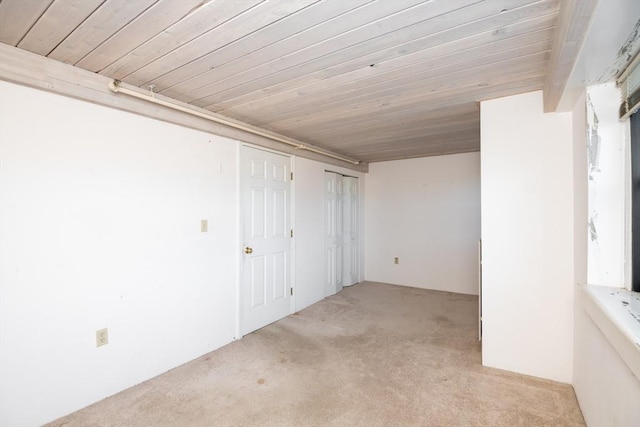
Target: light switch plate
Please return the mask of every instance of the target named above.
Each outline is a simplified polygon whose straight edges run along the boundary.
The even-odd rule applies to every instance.
[[[208,220],[206,219],[202,219],[201,222],[201,232],[208,232]]]

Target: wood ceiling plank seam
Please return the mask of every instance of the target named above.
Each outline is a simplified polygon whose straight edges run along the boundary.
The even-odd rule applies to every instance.
[[[411,128],[436,125],[438,122],[445,123],[460,121],[471,121],[479,119],[479,108],[472,102],[467,101],[445,108],[436,108],[426,112],[412,112],[411,110],[403,112],[401,116],[382,117],[381,120],[373,121],[371,117],[360,122],[351,122],[351,124],[338,129],[331,129],[328,133],[334,134],[339,131],[344,139],[352,140],[360,135],[377,134],[382,133],[391,126],[395,129],[399,127]],[[321,132],[313,135],[322,140],[326,135]],[[355,131],[349,127],[357,127]]]
[[[410,137],[437,134],[446,134],[452,130],[469,129],[477,128],[479,125],[479,114],[473,119],[461,119],[459,122],[453,121],[437,125],[430,123],[421,124],[416,122],[410,127],[403,128],[396,126],[396,123],[385,121],[377,124],[375,129],[365,126],[355,128],[359,131],[346,134],[337,131],[320,133],[311,135],[314,141],[321,142],[328,141],[338,135],[340,135],[340,144],[343,149],[348,149],[359,144],[369,144],[378,141],[383,141]],[[308,136],[312,133],[305,132]],[[288,133],[293,134],[295,130]]]
[[[447,154],[456,154],[464,152],[475,152],[480,151],[480,136],[468,136],[459,135],[455,140],[451,139],[444,140],[425,140],[420,146],[411,146],[407,147],[402,145],[389,150],[380,150],[379,152],[363,153],[363,158],[367,163],[379,161],[383,161],[440,155]]]
[[[392,142],[417,141],[422,141],[430,139],[452,137],[458,134],[462,134],[469,135],[478,134],[479,124],[473,126],[462,128],[452,126],[448,128],[444,128],[438,132],[437,131],[409,134],[396,137],[392,137],[384,139],[380,138],[373,140],[363,140],[353,141],[346,139],[335,144],[337,147],[339,145],[341,150],[345,152],[356,152],[360,156],[368,154],[369,149],[374,151],[378,148],[370,148],[375,146],[388,144]],[[324,140],[317,139],[315,143],[319,143]]]
[[[360,153],[361,157],[366,160],[390,158],[389,154],[401,153],[401,156],[411,156],[415,154],[423,155],[428,152],[434,151],[467,150],[477,151],[480,145],[480,131],[478,126],[474,129],[463,132],[454,132],[450,134],[418,137],[407,140],[391,140],[381,143],[376,143],[375,146],[368,146],[364,147],[360,146],[349,147],[345,144],[345,150]]]
[[[446,13],[447,8],[454,9],[458,7],[458,2],[450,2],[434,3],[428,2],[411,7],[332,38],[301,49],[288,55],[273,60],[267,63],[235,75],[229,78],[214,82],[199,89],[195,94],[185,94],[182,100],[198,106],[205,106],[217,103],[224,99],[242,94],[263,87],[263,81],[273,77],[287,79],[291,72],[297,73],[296,68],[307,63],[312,63],[320,58],[336,52],[341,52],[351,47],[371,39],[377,38],[422,21],[426,21],[434,11],[428,8],[419,12],[414,9],[436,5],[443,8],[437,11],[438,15]],[[201,97],[201,93],[212,93],[204,97]],[[468,2],[477,2],[477,0],[464,0]]]
[[[430,136],[419,136],[409,139],[398,140],[394,139],[389,139],[388,141],[376,142],[374,148],[370,145],[359,146],[349,146],[346,144],[340,146],[346,151],[358,152],[361,158],[367,158],[372,154],[383,154],[386,152],[395,152],[402,144],[403,148],[402,151],[406,151],[407,149],[422,150],[427,146],[436,142],[460,140],[463,139],[469,141],[479,142],[480,134],[478,126],[475,131],[455,132],[450,134]]]
[[[136,86],[144,86],[155,83],[158,79],[166,74],[190,63],[205,55],[252,33],[292,13],[318,1],[319,0],[290,0],[282,2],[267,0],[237,15],[150,63],[123,78],[123,81]]]
[[[401,94],[391,88],[391,94],[386,95],[389,90],[385,90],[384,96],[374,98],[365,104],[358,104],[350,103],[340,108],[331,108],[326,104],[315,109],[316,112],[313,117],[314,120],[326,119],[327,117],[340,116],[344,117],[344,114],[348,114],[353,110],[368,111],[372,109],[376,109],[381,105],[393,103],[400,101],[409,100],[415,97],[434,96],[442,92],[450,92],[450,90],[440,90],[426,91],[422,89],[402,92]],[[549,55],[549,51],[543,51],[529,54],[516,58],[510,58],[502,61],[494,62],[491,66],[501,69],[511,63],[515,63],[523,59],[532,59],[532,64],[541,64]],[[288,123],[299,123],[295,118],[276,121],[272,121],[267,124],[272,126]],[[473,82],[465,84],[461,84],[456,87],[465,88],[472,87],[477,84]],[[326,110],[325,115],[319,112],[320,108]],[[312,110],[306,109],[304,114],[308,114]],[[486,87],[485,90],[490,90],[490,87]],[[463,72],[464,70],[458,71]]]
[[[414,97],[424,97],[445,95],[453,91],[458,92],[465,89],[469,89],[489,91],[494,89],[494,87],[478,85],[476,80],[467,82],[462,82],[453,87],[442,87],[429,91],[422,90],[406,91],[403,93],[397,93],[394,91],[385,91],[385,96],[380,96],[373,98],[366,103],[358,104],[345,104],[340,108],[335,107],[330,109],[326,108],[325,116],[341,115],[353,110],[361,110],[367,106],[378,107],[382,105],[388,105],[396,102]],[[523,72],[519,75],[505,74],[511,79],[516,80],[531,73],[538,75],[545,72],[544,67],[547,64],[543,60],[549,57],[548,52],[540,52],[531,55],[537,65],[529,71]],[[320,110],[310,116],[314,118],[319,118]],[[494,86],[504,83],[504,79],[495,82]],[[521,64],[518,67],[528,68]],[[290,122],[297,122],[295,119]],[[503,74],[497,77],[503,77]]]
[[[460,123],[450,123],[437,127],[430,126],[418,127],[411,132],[407,132],[394,134],[390,133],[399,130],[392,125],[388,126],[389,132],[385,134],[387,136],[378,136],[374,133],[370,134],[358,134],[358,138],[351,138],[350,135],[341,135],[340,143],[341,147],[345,150],[360,144],[371,144],[377,142],[409,138],[418,136],[445,135],[450,133],[455,130],[464,130],[477,129],[480,124],[478,119],[473,121],[467,121]],[[328,132],[322,135],[314,135],[315,141],[326,141],[330,138],[335,137],[336,133],[330,133]],[[368,132],[367,128],[357,128],[364,132]],[[369,138],[364,138],[364,136],[369,136]]]
[[[345,128],[352,135],[361,132],[366,132],[370,127],[387,122],[389,116],[377,116],[374,114],[369,114],[370,122],[365,121],[355,124],[350,123],[348,119],[343,120],[337,119],[332,122],[290,128],[284,127],[273,127],[274,131],[281,131],[290,134],[294,134],[298,137],[303,136],[308,139],[314,139],[314,141],[329,142],[348,142],[350,136],[345,134]],[[540,77],[526,82],[518,82],[512,85],[502,87],[491,94],[491,97],[496,97],[509,96],[514,94],[535,91],[542,88],[542,83]],[[407,106],[403,106],[405,111],[413,112],[414,111],[424,110],[426,115],[431,111],[438,109],[445,102],[432,104],[419,104]],[[472,103],[476,101],[469,100],[465,102]],[[397,114],[400,110],[395,111]],[[472,95],[469,99],[473,99]]]
[[[54,0],[33,0],[31,7],[28,12],[23,9],[24,5],[23,0],[3,0],[0,4],[0,42],[4,43],[11,46],[17,46],[29,32],[51,5]],[[20,13],[16,12],[16,8],[20,8]]]
[[[323,16],[331,17],[331,6],[340,9],[349,10],[374,0],[359,0],[352,2],[329,2],[320,0],[266,25],[227,44],[173,70],[147,83],[153,83],[163,95],[179,100],[174,93],[176,87],[202,78],[217,69],[247,56],[302,30],[323,21]],[[302,22],[296,22],[294,16],[307,16]],[[322,8],[316,14],[312,11],[317,7]],[[326,6],[328,10],[323,10]]]
[[[403,115],[389,120],[382,120],[372,123],[371,118],[364,121],[367,125],[367,131],[362,134],[374,133],[379,134],[383,130],[389,128],[389,122],[392,122],[394,127],[398,127],[413,128],[417,126],[423,126],[459,121],[474,120],[478,120],[479,116],[479,108],[473,103],[466,101],[460,104],[456,104],[446,109],[441,108],[431,111],[427,117],[423,112],[414,114],[405,112]],[[348,129],[343,129],[340,134],[351,138]],[[242,121],[242,117],[233,117]],[[321,138],[322,134],[316,135]],[[359,124],[356,121],[355,125]]]
[[[382,59],[402,54],[396,44],[391,47],[376,51],[367,55],[361,56],[339,64],[325,64],[324,68],[314,71],[312,76],[305,75],[263,88],[258,91],[228,99],[223,102],[205,107],[212,111],[219,112],[231,107],[249,102],[266,96],[272,96],[280,91],[296,91],[306,86],[334,76],[343,73],[361,69],[372,63],[379,63]],[[414,40],[405,40],[400,49],[411,51],[411,44],[422,45],[427,40],[431,40],[434,46],[446,41],[447,33],[450,29],[433,34],[429,33]],[[545,9],[540,10],[542,14],[531,19],[550,19],[555,23],[555,18],[557,14],[557,7],[553,7],[553,12],[549,12]],[[477,32],[498,28],[505,25],[501,20],[487,28],[478,28]],[[471,26],[468,22],[451,29],[457,30]],[[514,11],[509,11],[499,15],[503,19],[507,17]],[[545,1],[546,8],[553,4]],[[527,8],[528,13],[532,13],[532,8]],[[436,38],[445,36],[445,41]],[[340,70],[344,67],[349,67],[345,70]],[[488,22],[488,18],[481,22]],[[531,21],[525,18],[524,22]],[[478,20],[471,22],[477,24]],[[464,9],[468,12],[469,7]],[[495,16],[489,19],[494,20]],[[541,6],[536,3],[538,8]]]
[[[340,144],[343,149],[347,150],[360,145],[367,145],[379,142],[383,142],[391,140],[395,140],[420,136],[425,137],[435,135],[446,135],[453,131],[479,129],[479,117],[475,120],[458,123],[452,122],[438,127],[432,126],[417,127],[410,132],[391,134],[397,129],[393,127],[393,123],[389,124],[388,128],[390,132],[386,135],[374,136],[367,138],[350,138],[349,135],[341,135]],[[324,141],[329,140],[328,136],[314,135],[315,141]],[[363,133],[369,131],[365,128],[361,128]],[[330,138],[336,134],[329,134]]]
[[[409,153],[397,154],[398,150],[393,150],[376,155],[375,153],[367,157],[367,163],[373,163],[385,161],[406,160],[415,158],[430,157],[436,156],[456,154],[471,153],[480,151],[480,142],[478,138],[477,140],[460,141],[466,143],[462,146],[455,149],[449,149],[450,142],[445,145],[437,142],[436,142],[425,147],[418,151]]]
[[[430,111],[438,108],[442,108],[466,102],[477,102],[478,98],[492,99],[495,97],[506,96],[501,94],[505,91],[510,93],[512,88],[518,88],[527,87],[529,91],[537,90],[543,82],[544,73],[541,74],[524,80],[518,79],[514,82],[503,85],[490,92],[476,87],[464,88],[454,91],[453,95],[460,95],[453,100],[446,99],[451,95],[451,91],[441,93],[436,96],[430,94],[412,98],[389,106],[383,110],[378,106],[371,108],[352,111],[342,114],[325,117],[320,121],[316,120],[295,120],[290,123],[272,127],[276,129],[292,129],[302,133],[307,132],[320,131],[317,127],[336,130],[342,126],[350,120],[372,117],[371,122],[379,122],[389,115],[394,114],[400,114],[407,111]]]
[[[245,114],[250,114],[255,111],[263,111],[264,108],[278,108],[279,103],[287,105],[292,102],[300,98],[304,98],[319,93],[325,94],[328,88],[333,91],[338,90],[350,89],[354,87],[359,87],[358,82],[379,75],[380,66],[376,64],[376,67],[360,67],[352,71],[334,76],[321,80],[309,83],[301,88],[295,88],[291,90],[283,91],[275,95],[265,96],[252,102],[234,106],[230,108],[225,108],[225,103],[217,104],[215,111],[218,112],[241,111]],[[435,62],[437,57],[431,57],[432,50],[438,46],[433,46],[412,53],[422,52],[420,56],[429,55],[429,61]],[[510,36],[498,40],[506,40],[522,34],[518,33],[510,32]],[[544,27],[535,31],[549,30],[551,35],[554,27]],[[477,35],[476,44],[484,39]],[[485,37],[493,31],[488,31],[481,34]],[[400,58],[393,58],[394,63],[393,68]],[[387,71],[388,66],[383,66],[381,72]],[[488,45],[488,42],[482,42],[482,45]],[[462,54],[458,50],[456,54]],[[479,43],[478,48],[482,47]]]
[[[361,150],[362,155],[365,156],[376,153],[384,153],[386,150],[392,152],[397,150],[399,146],[403,146],[403,151],[409,149],[420,149],[424,148],[425,142],[432,140],[449,140],[464,139],[473,140],[474,137],[480,140],[480,131],[477,125],[474,129],[468,130],[457,130],[453,132],[421,136],[410,138],[394,139],[393,142],[388,141],[383,144],[377,144],[369,145],[367,150]]]
[[[17,47],[43,56],[47,56],[74,31],[93,13],[104,4],[105,0],[67,0],[65,1],[55,0],[46,11],[38,20],[23,38]]]
[[[307,46],[326,41],[330,38],[369,23],[373,20],[387,16],[391,12],[398,9],[399,5],[403,7],[418,4],[424,0],[406,0],[402,2],[366,2],[357,7],[346,10],[343,14],[338,15],[289,36],[243,57],[226,64],[221,64],[217,67],[199,75],[194,78],[189,78],[167,87],[166,82],[159,81],[154,82],[166,88],[162,93],[183,101],[189,101],[194,96],[186,97],[190,94],[197,93],[212,82],[222,81],[240,73],[271,61],[275,58],[279,58],[301,50],[301,46]],[[290,15],[293,20],[302,18],[299,13]],[[350,2],[339,2],[344,6]]]
[[[258,52],[262,52],[281,42],[320,25],[324,25],[345,13],[349,13],[373,2],[373,0],[360,0],[347,2],[323,1],[315,3],[259,30],[224,47],[208,54],[189,64],[163,76],[153,81],[164,95],[172,97],[179,95],[189,87],[197,86],[202,78],[208,81],[219,79],[217,73],[219,69],[235,66]],[[274,37],[268,32],[283,33]],[[214,69],[210,67],[211,62],[217,63]]]
[[[475,130],[455,132],[448,135],[436,135],[389,141],[385,143],[377,144],[374,146],[368,146],[367,149],[361,151],[362,155],[365,156],[397,152],[400,147],[404,153],[410,150],[415,152],[424,150],[425,146],[439,146],[443,147],[456,142],[453,141],[461,141],[479,143],[480,139],[480,130],[477,126]]]
[[[371,160],[370,163],[375,163],[385,161],[404,160],[408,160],[417,158],[430,157],[440,156],[445,155],[462,154],[479,152],[481,147],[478,147],[465,150],[456,151],[452,150],[451,152],[447,151],[436,152],[432,153],[420,154],[412,156],[404,156],[388,158],[377,160]]]
[[[154,61],[164,56],[200,35],[218,26],[237,15],[254,7],[264,2],[266,0],[245,0],[241,2],[211,1],[203,3],[201,7],[191,11],[181,19],[162,31],[104,69],[99,73],[117,79],[123,79],[128,75],[148,65]],[[210,15],[216,18],[204,19]]]
[[[462,127],[469,126],[479,126],[479,112],[477,112],[471,117],[465,117],[453,118],[450,120],[438,122],[426,121],[414,121],[401,127],[395,122],[390,122],[384,121],[377,124],[376,127],[369,127],[356,133],[355,132],[346,134],[341,132],[342,138],[350,144],[354,144],[379,139],[385,139],[418,133],[424,133],[427,128],[429,132],[438,130],[442,128],[448,129],[453,125]],[[325,135],[321,134],[313,135],[321,141]]]
[[[450,142],[445,145],[438,141],[434,141],[429,144],[426,144],[422,147],[405,152],[400,149],[392,150],[378,154],[376,153],[367,156],[367,163],[372,163],[397,160],[405,160],[418,158],[456,154],[480,152],[480,141],[477,137],[476,139],[469,139],[461,140],[453,147],[450,146],[455,145]]]
[[[377,128],[379,135],[372,136],[365,138],[367,132],[375,133],[367,127],[361,127],[355,128],[360,131],[357,133],[353,132],[349,134],[345,134],[336,132],[326,132],[322,134],[314,134],[314,139],[318,141],[326,141],[338,134],[340,135],[340,142],[344,149],[361,144],[369,144],[378,141],[382,141],[391,140],[418,135],[447,134],[452,130],[461,129],[469,129],[479,127],[479,118],[471,121],[455,122],[447,123],[439,126],[429,125],[415,125],[412,130],[403,131],[395,127],[393,123],[389,123],[386,127],[381,125]],[[351,136],[358,135],[355,137]]]
[[[133,2],[124,2],[117,0],[107,0],[96,9],[79,25],[60,42],[47,56],[52,59],[73,65],[93,50],[98,45],[113,34],[117,30],[154,4],[158,0],[137,0]]]
[[[472,56],[482,58],[471,67],[460,67],[468,62],[468,57],[458,61],[456,55],[453,63],[448,63],[431,69],[416,71],[415,67],[421,67],[422,63],[415,63],[405,67],[391,71],[381,73],[375,76],[346,83],[342,85],[328,89],[323,92],[318,91],[312,96],[307,95],[285,101],[289,105],[268,104],[260,115],[261,122],[268,123],[280,117],[299,114],[301,105],[306,105],[305,112],[309,111],[307,107],[312,106],[319,108],[331,107],[334,103],[348,102],[353,103],[362,98],[370,98],[380,91],[392,89],[396,92],[402,92],[405,87],[421,87],[429,90],[432,81],[444,78],[451,80],[464,76],[474,77],[478,75],[489,74],[496,65],[495,56],[479,50]],[[518,54],[539,52],[548,47],[548,41],[536,42],[538,43],[523,44],[515,50]],[[514,51],[514,49],[506,49],[499,52],[500,57]],[[251,117],[251,112],[241,110],[240,113]]]
[[[255,111],[259,112],[264,111],[270,111],[281,107],[275,102],[270,102],[266,98],[263,102],[259,103],[257,108],[246,112],[241,106],[226,110],[225,109],[223,114],[233,114],[238,113],[240,114],[251,115],[251,111]],[[307,94],[300,94],[300,99],[292,98],[282,101],[285,105],[292,105],[297,102],[302,102],[306,103],[311,100],[315,100],[315,98],[309,98]],[[344,91],[364,90],[361,87],[368,85],[365,80],[362,85],[350,87],[348,84],[343,87]],[[369,83],[370,89],[377,89],[381,83],[374,82],[370,85]],[[408,78],[398,81],[397,83],[405,82],[410,85],[412,79]],[[428,77],[429,73],[421,73],[426,75],[421,77],[420,73],[416,73],[414,77],[421,78]],[[340,89],[333,87],[325,89],[329,91],[337,91]],[[321,95],[322,98],[326,98],[331,95],[328,91],[324,96]]]
[[[279,108],[278,103],[287,104],[301,97],[306,97],[315,93],[325,93],[328,86],[332,90],[336,90],[339,85],[347,88],[361,80],[369,77],[378,71],[376,68],[380,68],[376,61],[376,67],[362,67],[360,63],[356,69],[340,74],[328,77],[321,80],[314,80],[303,86],[296,86],[290,89],[256,99],[249,102],[238,104],[232,100],[230,108],[227,102],[216,104],[215,111],[227,114],[231,111],[240,111],[245,114],[249,114],[254,111],[261,111],[265,108]],[[550,27],[544,26],[539,28],[535,31],[550,29],[552,31],[554,19],[547,19],[542,21],[528,20],[529,23],[534,22],[549,23]],[[437,44],[433,46],[429,45],[422,49],[411,52],[411,54],[422,52],[422,55],[430,55],[433,48],[438,46]],[[493,33],[494,30],[489,30],[475,35],[477,43],[489,34]],[[509,37],[505,37],[501,40],[512,38],[518,35],[522,35],[520,28],[518,31],[508,31]],[[405,50],[405,44],[392,49],[393,51],[400,49]],[[396,57],[391,60],[394,61],[401,57]],[[516,23],[511,26],[515,26],[520,23]],[[435,61],[435,57],[429,59]],[[406,53],[403,58],[410,54]],[[317,76],[321,72],[316,72]],[[360,74],[364,77],[359,78]]]
[[[197,97],[189,102],[198,105],[206,106],[220,103],[222,100],[236,97],[248,92],[263,90],[260,82],[275,76],[278,82],[287,80],[300,73],[299,67],[314,63],[320,58],[335,55],[341,55],[350,48],[356,47],[365,42],[393,33],[407,26],[413,26],[416,22],[423,22],[434,17],[426,15],[424,20],[418,15],[411,17],[411,21],[398,25],[393,25],[386,22],[402,13],[425,4],[421,4],[387,17],[356,28],[350,31],[299,50],[283,57],[275,59],[261,66],[265,72],[255,73],[251,70],[208,85],[199,89],[191,98]],[[354,38],[354,32],[370,30],[373,26],[379,32]],[[345,37],[351,37],[343,48],[337,39]],[[246,77],[239,82],[230,82],[229,79],[238,79],[242,74]],[[303,56],[311,50],[314,56],[309,59]],[[435,15],[439,16],[445,13],[441,10]],[[261,75],[255,79],[253,75]],[[290,77],[292,70],[295,75]],[[382,24],[386,24],[388,29]],[[206,93],[210,94],[202,97]]]
[[[288,131],[312,134],[320,138],[328,137],[338,133],[342,136],[346,137],[364,130],[376,127],[382,126],[386,123],[391,123],[400,121],[406,118],[407,120],[414,121],[415,117],[426,117],[441,109],[448,109],[458,107],[465,104],[470,106],[476,102],[471,99],[475,98],[472,93],[467,99],[459,98],[454,101],[440,101],[439,99],[431,103],[425,102],[400,106],[391,111],[382,112],[377,115],[365,115],[357,117],[351,117],[329,121],[309,123],[300,122],[300,126],[278,126],[277,129],[287,129]]]
[[[291,80],[314,71],[326,70],[327,68],[344,62],[345,48],[331,54],[315,59],[300,66],[301,68],[294,69],[293,73],[289,70],[285,73],[281,71],[270,75],[275,77],[275,81],[270,81],[244,92],[256,92],[257,96],[261,96],[267,92],[267,88],[276,84],[286,85]],[[422,27],[430,29],[429,34],[439,31],[438,28],[445,29],[452,23],[452,15],[462,10],[468,13],[469,5],[465,8],[460,8],[444,16],[445,19],[439,20],[440,16],[430,17],[430,18],[386,34],[397,37],[403,35],[403,30],[409,28],[415,31],[416,25],[430,23]],[[232,90],[227,88],[225,93],[213,95],[191,102],[196,105],[213,110],[216,104],[244,95],[244,93],[228,93]],[[357,52],[355,56],[361,56],[380,49],[388,44],[387,38],[375,37],[366,41],[352,45],[348,49],[357,51],[365,48],[364,52]],[[548,8],[556,4],[548,1],[536,2],[537,8]],[[506,5],[506,3],[491,2],[490,5]],[[501,18],[507,20],[510,12],[506,12]],[[204,94],[208,91],[201,87],[199,93]],[[523,0],[515,5],[526,4],[527,0]],[[530,13],[538,9],[526,9]],[[436,26],[434,21],[439,22],[440,27]],[[464,19],[473,20],[473,18],[468,16]],[[265,80],[265,76],[260,79]]]
[[[296,92],[310,84],[320,83],[324,80],[332,77],[336,74],[340,73],[340,68],[347,66],[350,62],[355,64],[343,72],[348,72],[361,70],[371,63],[379,63],[382,58],[373,56],[379,54],[384,58],[384,56],[393,56],[395,50],[397,50],[397,45],[385,51],[374,52],[368,56],[359,58],[321,70],[315,71],[314,75],[300,77],[277,84],[270,87],[261,89],[260,92],[251,93],[230,99],[205,107],[211,111],[220,112],[224,111],[231,107],[253,101],[256,97],[257,99],[270,97],[279,91],[290,92]],[[429,35],[413,41],[408,44],[401,46],[402,50],[411,50],[411,43],[424,43],[425,39],[432,40],[434,46],[441,44],[444,40],[437,40],[438,37],[446,36],[445,32],[441,32],[434,35]],[[488,27],[491,29],[503,26],[502,21],[499,25]],[[555,17],[555,11],[554,14],[541,15]],[[436,35],[436,40],[431,39]],[[336,72],[331,70],[339,70]]]
[[[364,143],[368,147],[374,146],[379,143],[385,144],[391,141],[399,143],[408,143],[414,141],[423,141],[429,138],[453,137],[458,134],[479,134],[479,123],[473,123],[472,125],[466,126],[451,126],[435,131],[416,132],[412,134],[407,134],[384,138],[374,138],[367,140],[353,141],[349,140],[341,144],[342,148],[353,150],[355,145],[359,143]],[[358,149],[358,153],[366,154],[366,151]]]
[[[221,111],[221,108],[217,107],[219,106],[221,101],[219,100],[215,100],[217,101],[213,104],[204,107],[213,111]],[[194,105],[198,105],[197,101]],[[286,80],[284,79],[279,79],[282,80]],[[264,89],[263,90],[264,92]],[[224,101],[223,102],[224,104]]]
[[[142,44],[161,33],[166,28],[174,24],[205,3],[201,0],[181,0],[177,2],[173,0],[160,0],[119,30],[74,65],[92,72],[100,72],[110,65],[124,57],[138,46]]]
[[[450,145],[460,145],[461,143],[465,145],[470,143],[475,144],[479,144],[480,140],[480,132],[478,128],[471,132],[458,132],[449,136],[449,138],[439,135],[431,137],[419,138],[414,138],[409,140],[395,141],[390,141],[385,144],[376,144],[374,148],[367,149],[362,151],[363,156],[367,156],[385,154],[397,152],[400,147],[406,155],[408,150],[415,152],[423,151],[426,148],[443,148]]]
[[[495,72],[491,79],[484,78],[475,82],[468,80],[474,77],[473,71],[468,71],[468,79],[464,80],[455,76],[457,80],[447,79],[446,75],[431,79],[423,85],[419,81],[413,85],[406,85],[402,88],[396,89],[389,85],[369,94],[359,95],[359,99],[355,100],[347,98],[315,103],[299,106],[305,109],[299,113],[294,112],[287,114],[266,117],[259,115],[244,116],[258,124],[270,126],[288,120],[292,120],[302,114],[311,116],[338,108],[345,109],[351,107],[355,108],[365,106],[382,99],[386,102],[391,102],[395,100],[404,98],[413,94],[429,94],[447,92],[462,87],[477,86],[489,90],[501,83],[497,79],[506,75],[511,75],[515,78],[525,78],[532,74],[539,75],[545,73],[544,64],[532,66],[527,64]]]
[[[508,87],[502,87],[499,91],[495,91],[492,95],[494,97],[499,97],[508,96],[520,93],[535,91],[542,89],[542,84],[538,78],[530,82],[519,82]],[[334,142],[337,144],[341,141],[347,144],[347,139],[343,139],[342,134],[339,130],[335,130],[334,133],[327,132],[323,139],[317,138],[315,139],[319,141],[327,141]],[[307,128],[308,129],[297,129],[295,134],[299,135],[316,136],[315,130]],[[327,131],[333,129],[330,125],[326,125],[318,131],[318,135],[323,130]],[[360,129],[366,130],[368,126],[364,125]],[[438,108],[438,105],[429,107],[432,109]],[[354,125],[352,128],[357,129]]]

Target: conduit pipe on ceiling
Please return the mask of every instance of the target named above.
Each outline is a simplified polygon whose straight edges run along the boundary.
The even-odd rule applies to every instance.
[[[260,136],[295,147],[296,149],[308,151],[356,165],[360,164],[361,162],[326,151],[305,145],[253,127],[244,125],[240,123],[207,113],[156,97],[151,90],[150,96],[121,86],[120,80],[112,80],[109,84],[109,89],[116,93],[122,93],[143,100],[202,118],[256,135]]]

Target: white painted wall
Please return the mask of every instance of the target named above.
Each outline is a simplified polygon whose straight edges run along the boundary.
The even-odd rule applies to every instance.
[[[233,340],[236,321],[237,186],[237,142],[48,93],[0,82],[0,263],[0,391],[1,425],[38,425],[82,407],[206,353]],[[106,327],[109,331],[109,345],[96,349],[95,330]],[[209,219],[209,233],[200,233],[200,219]]]
[[[209,352],[235,339],[237,323],[238,255],[238,154],[239,142],[0,81],[0,363],[0,425],[37,425],[50,421]],[[298,210],[296,232],[297,277],[296,310],[323,299],[323,209],[325,168],[348,172],[316,161],[297,158],[295,203]],[[109,327],[109,345],[99,348],[95,347],[95,330]],[[209,219],[209,233],[200,233],[200,219]]]
[[[575,318],[575,349],[573,386],[585,420],[589,427],[634,426],[640,425],[640,379],[636,377],[606,336],[602,332],[583,307],[582,300],[587,297],[579,289],[576,293],[577,300]]]
[[[640,412],[637,407],[640,400],[640,379],[636,377],[610,341],[591,318],[584,305],[586,295],[576,286],[575,293],[573,377],[572,383],[588,427],[630,426],[640,425]],[[617,110],[617,105],[610,105],[613,111],[605,111],[603,103],[598,103],[595,108],[600,123],[604,123],[604,137],[600,144],[605,160],[604,168],[590,169],[587,157],[587,130],[591,131],[594,125],[594,101],[606,96],[607,88],[599,87],[591,98],[589,123],[587,123],[587,107],[584,92],[573,110],[574,160],[574,231],[575,235],[574,256],[575,282],[582,284],[587,283],[587,245],[589,249],[588,266],[592,278],[594,274],[603,275],[607,271],[602,267],[608,265],[620,275],[622,259],[609,259],[609,264],[595,251],[597,242],[588,237],[587,217],[589,213],[593,219],[593,208],[620,211],[620,199],[624,183],[612,178],[617,176],[620,171],[607,165],[618,157],[624,134],[616,131],[618,121],[606,123]],[[610,224],[602,222],[605,217],[598,217],[598,235],[603,234],[604,242],[609,243],[612,239],[611,233],[619,229],[619,219]],[[605,196],[618,198],[617,203],[603,203]],[[606,172],[614,174],[602,180],[601,175]],[[610,187],[616,180],[621,188]],[[617,246],[612,249],[620,254],[621,248]],[[620,140],[613,139],[612,133],[619,136]],[[589,211],[586,201],[589,193]],[[587,170],[594,180],[587,177]],[[623,240],[618,236],[618,245]],[[593,94],[594,87],[588,91]],[[595,142],[590,134],[591,143]]]
[[[295,161],[295,202],[295,267],[296,287],[294,297],[296,312],[324,298],[325,272],[325,244],[324,225],[325,203],[325,170],[359,178],[360,230],[360,272],[364,271],[364,218],[363,211],[365,196],[365,183],[364,174],[296,156]]]
[[[482,229],[483,247],[483,365],[569,383],[572,379],[573,306],[573,243],[573,182],[572,113],[543,114],[542,92],[534,92],[483,102],[481,106]]]
[[[587,138],[586,98],[584,92],[576,103],[572,112],[573,161],[573,226],[574,234],[573,257],[574,276],[573,283],[577,285],[587,284],[588,256],[588,160],[586,137]]]
[[[619,121],[618,110],[621,97],[619,89],[613,83],[591,86],[586,88],[588,134],[587,135],[589,175],[588,189],[589,193],[589,203],[588,284],[618,287],[623,287],[630,283],[630,277],[625,278],[625,260],[630,261],[630,254],[625,254],[625,240],[629,234],[625,232],[625,210],[627,206],[625,200],[627,170],[626,165],[627,152],[630,142],[629,121]]]
[[[239,142],[45,92],[0,81],[0,359],[0,426],[32,426],[48,422],[216,349],[234,339],[238,324],[239,232],[238,177]],[[323,298],[324,168],[363,178],[360,174],[307,159],[295,158],[296,222],[296,309],[301,309]],[[110,344],[100,348],[95,347],[95,330],[108,327]],[[209,233],[200,233],[200,219],[209,219]]]
[[[366,258],[366,280],[467,294],[478,294],[478,241],[480,237],[480,153],[467,153],[462,154],[384,162],[372,163],[367,177],[366,230],[367,239]],[[394,264],[394,257],[399,257],[399,264]]]

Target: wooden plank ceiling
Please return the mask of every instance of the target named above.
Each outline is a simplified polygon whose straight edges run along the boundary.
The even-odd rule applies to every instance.
[[[1,0],[0,5],[0,42],[147,89],[151,85],[163,95],[366,162],[476,151],[480,149],[480,127],[478,101],[543,89],[559,12],[559,0],[132,0]]]

